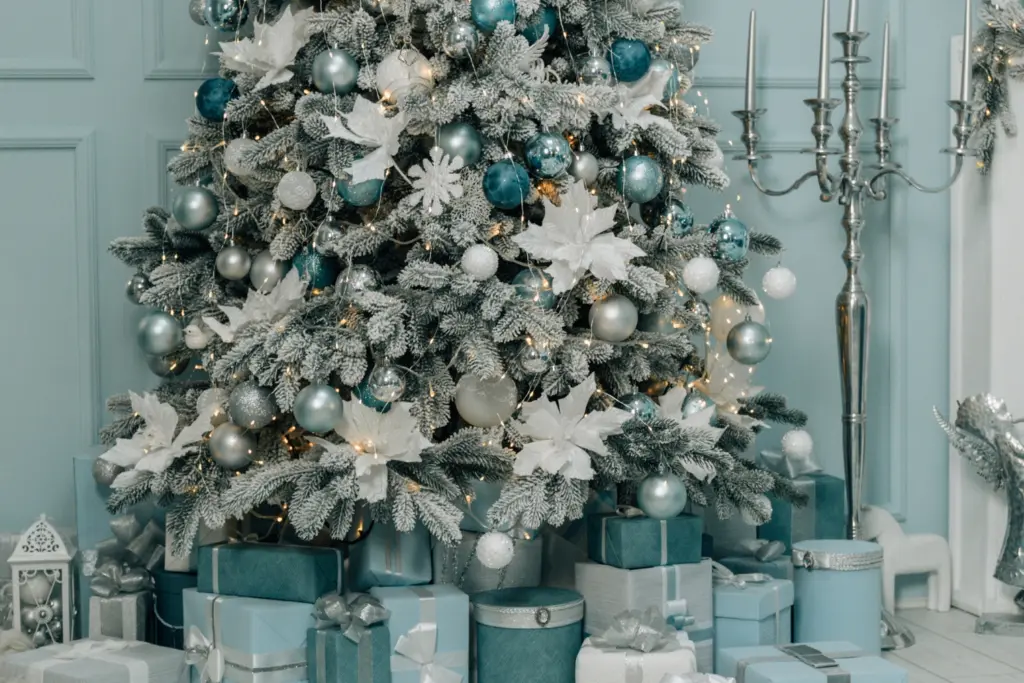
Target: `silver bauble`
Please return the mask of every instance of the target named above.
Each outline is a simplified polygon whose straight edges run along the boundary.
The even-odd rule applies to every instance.
[[[371,291],[378,289],[381,283],[379,274],[372,268],[364,264],[355,264],[342,271],[336,282],[336,290],[342,296],[349,296],[356,292]]]
[[[140,320],[137,337],[139,345],[143,352],[149,355],[158,356],[169,354],[176,350],[181,346],[183,339],[183,330],[180,321],[165,312],[159,311],[152,311]]]
[[[51,643],[48,631],[45,626],[44,627],[38,628],[31,636],[32,645],[36,648],[42,648]]]
[[[361,7],[367,12],[375,16],[387,15],[389,16],[394,14],[394,9],[390,0],[360,0]]]
[[[101,486],[110,487],[118,476],[125,471],[125,468],[108,460],[98,458],[93,461],[92,468],[92,475],[95,482]]]
[[[345,50],[337,49],[329,49],[317,55],[313,62],[312,75],[314,86],[321,92],[327,94],[345,95],[355,89],[360,71],[360,66],[353,56]]]
[[[206,0],[190,0],[188,10],[191,20],[195,23],[201,26],[206,26],[205,17],[205,10]]]
[[[250,429],[259,429],[265,427],[273,421],[277,413],[277,407],[268,388],[259,386],[254,382],[246,382],[236,386],[231,392],[228,402],[228,413],[235,424]]]
[[[43,570],[37,570],[32,574],[19,583],[19,587],[20,599],[22,606],[42,606],[46,604],[52,596],[53,584],[53,580]]]
[[[598,339],[611,342],[621,342],[630,337],[637,328],[639,315],[635,304],[625,296],[619,295],[612,295],[607,298],[592,305],[589,316],[589,322],[593,335]]]
[[[142,296],[151,285],[148,279],[143,273],[137,273],[127,282],[125,292],[128,299],[135,304],[140,304]]]
[[[580,152],[573,155],[573,160],[570,165],[569,172],[576,180],[582,181],[589,186],[596,182],[598,178],[600,167],[598,159],[592,154],[588,152]]]
[[[661,520],[673,518],[679,516],[685,508],[688,500],[687,492],[684,482],[675,474],[669,472],[647,476],[640,484],[637,493],[638,506],[649,518]]]
[[[460,122],[454,122],[442,126],[438,132],[437,145],[443,149],[452,159],[458,157],[462,158],[465,167],[473,166],[481,160],[483,152],[483,142],[479,133],[470,123]]]
[[[332,245],[336,244],[344,235],[341,224],[337,219],[329,217],[318,227],[315,233],[313,243],[314,248],[319,252],[323,254],[333,254]]]
[[[672,335],[680,333],[683,328],[682,324],[678,322],[672,314],[660,311],[656,311],[641,316],[638,326],[639,329],[645,332],[656,333],[666,335]]]
[[[169,378],[183,374],[189,367],[190,363],[186,360],[169,356],[147,356],[146,361],[147,365],[152,372],[159,377],[164,378]]]
[[[590,55],[578,67],[577,75],[584,84],[606,84],[610,83],[612,76],[612,68],[607,59],[598,55]]]
[[[377,69],[376,86],[385,101],[393,101],[401,105],[408,94],[415,90],[431,90],[434,86],[432,68],[429,61],[423,55],[413,48],[405,48],[393,51],[381,61]]]
[[[56,618],[50,622],[46,628],[48,632],[47,634],[53,643],[63,643],[63,626],[59,618]]]
[[[231,245],[222,249],[218,254],[216,258],[216,269],[219,274],[226,279],[234,281],[243,279],[248,276],[252,262],[249,253],[245,248],[235,245]]]
[[[518,405],[519,398],[517,385],[507,374],[497,379],[483,379],[477,376],[467,374],[460,379],[456,387],[455,403],[459,414],[466,423],[478,427],[492,427],[502,424],[512,416]]]
[[[314,201],[318,193],[318,189],[314,180],[308,173],[301,171],[292,171],[287,173],[281,178],[276,189],[276,195],[283,206],[289,209],[300,211],[307,209]]]
[[[743,365],[755,365],[766,359],[770,353],[772,342],[771,334],[766,327],[758,322],[748,319],[734,326],[729,332],[727,338],[727,350],[732,358]]]
[[[249,138],[238,138],[232,140],[226,145],[224,155],[224,166],[229,172],[237,177],[244,177],[250,172],[242,163],[242,156],[253,148],[257,146],[257,142]]]
[[[329,385],[323,384],[311,384],[300,391],[295,400],[292,409],[296,420],[300,426],[311,432],[324,433],[334,429],[342,417],[343,407],[343,402],[337,391]]]
[[[681,413],[682,417],[686,418],[701,412],[714,405],[710,398],[696,389],[691,389],[684,401],[681,408]]]
[[[283,278],[287,272],[289,266],[288,262],[275,260],[268,249],[259,253],[253,258],[249,271],[249,278],[253,288],[262,293],[267,294],[271,292]]]
[[[534,375],[544,373],[550,368],[551,362],[551,358],[550,353],[547,347],[537,342],[527,342],[519,355],[520,362],[525,372]]]
[[[373,399],[385,403],[393,403],[399,401],[405,393],[406,383],[404,374],[400,368],[392,365],[377,365],[367,379],[367,387]]]
[[[26,606],[21,608],[21,621],[23,629],[27,632],[34,632],[40,624],[38,617],[37,608],[34,606]]]
[[[498,269],[499,261],[497,253],[489,246],[485,244],[477,244],[468,248],[464,253],[460,262],[462,270],[474,280],[479,281],[486,280],[495,275]]]
[[[239,470],[249,465],[256,448],[256,440],[253,434],[240,426],[230,423],[224,423],[214,429],[210,435],[208,444],[212,459],[220,466],[232,470]]]
[[[188,187],[182,188],[175,198],[172,205],[172,215],[179,225],[186,230],[198,231],[206,229],[213,225],[217,218],[219,211],[219,202],[215,194],[204,187]]]
[[[457,21],[446,30],[443,39],[443,48],[446,55],[455,59],[460,59],[471,57],[477,50],[480,44],[480,33],[476,26],[466,21]]]

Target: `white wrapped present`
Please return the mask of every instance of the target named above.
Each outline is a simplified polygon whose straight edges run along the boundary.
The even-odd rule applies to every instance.
[[[665,675],[696,673],[697,667],[694,645],[685,633],[668,626],[664,616],[656,608],[626,612],[616,615],[610,628],[603,633],[586,639],[576,661],[576,683],[660,683]]]
[[[187,683],[189,675],[184,652],[140,642],[117,640],[81,640],[67,645],[59,644],[28,651],[6,655],[0,659],[0,681],[27,681],[33,683]]]

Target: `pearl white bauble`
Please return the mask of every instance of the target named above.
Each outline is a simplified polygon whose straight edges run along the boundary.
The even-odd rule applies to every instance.
[[[744,321],[748,316],[755,322],[764,323],[766,319],[764,308],[759,302],[756,306],[750,307],[739,304],[729,296],[723,294],[712,303],[711,310],[711,334],[720,341],[725,342],[729,333],[734,326]]]
[[[213,333],[207,325],[198,317],[191,320],[189,324],[184,330],[184,340],[186,347],[192,350],[201,350],[206,348],[213,337]]]
[[[258,145],[254,140],[247,138],[239,138],[230,141],[226,146],[224,154],[224,164],[226,169],[231,173],[237,177],[245,177],[249,171],[242,164],[241,159],[242,155]]]
[[[293,171],[284,175],[277,186],[277,196],[283,206],[290,209],[301,211],[307,209],[315,199],[317,194],[317,187],[315,182],[309,174],[301,171]]]
[[[497,253],[490,247],[484,244],[476,244],[468,248],[461,259],[461,267],[471,278],[477,281],[482,281],[494,276],[498,269],[499,261]]]
[[[508,420],[516,410],[518,403],[518,389],[514,381],[506,375],[494,380],[484,379],[474,375],[464,375],[456,385],[455,403],[458,412],[464,421],[471,425],[484,428],[497,426]]]
[[[791,430],[782,437],[782,449],[785,454],[797,458],[807,458],[812,454],[813,448],[813,440],[810,434],[804,430]]]
[[[476,549],[476,555],[481,564],[492,570],[499,570],[509,566],[514,556],[514,542],[507,534],[495,531],[484,534],[479,540]]]
[[[699,294],[704,294],[713,290],[718,284],[720,270],[714,259],[704,256],[699,256],[687,262],[683,269],[683,281],[687,288]]]
[[[411,48],[405,48],[394,51],[382,60],[377,70],[376,84],[378,90],[386,100],[402,103],[407,95],[414,89],[422,88],[428,91],[434,88],[432,68],[428,60],[416,50]]]
[[[768,296],[774,299],[785,299],[791,296],[795,291],[797,284],[797,279],[794,273],[788,268],[781,266],[777,266],[766,273],[762,281],[762,285],[763,289]]]

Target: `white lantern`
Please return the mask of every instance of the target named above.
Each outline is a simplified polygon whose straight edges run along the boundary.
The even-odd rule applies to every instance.
[[[67,643],[73,641],[74,578],[70,569],[76,550],[67,543],[43,515],[23,533],[8,560],[11,570],[14,613],[13,618],[14,629],[23,632],[37,646],[55,643]]]

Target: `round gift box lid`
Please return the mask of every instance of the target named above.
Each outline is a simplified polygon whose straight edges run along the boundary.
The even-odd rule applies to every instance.
[[[794,543],[792,549],[792,562],[795,567],[810,570],[819,569],[841,571],[858,571],[881,568],[883,559],[883,549],[878,543],[856,540],[836,540],[813,540]]]
[[[510,588],[484,592],[472,597],[474,620],[481,625],[513,629],[557,628],[582,621],[584,614],[584,599],[579,593],[570,590],[551,588]]]

